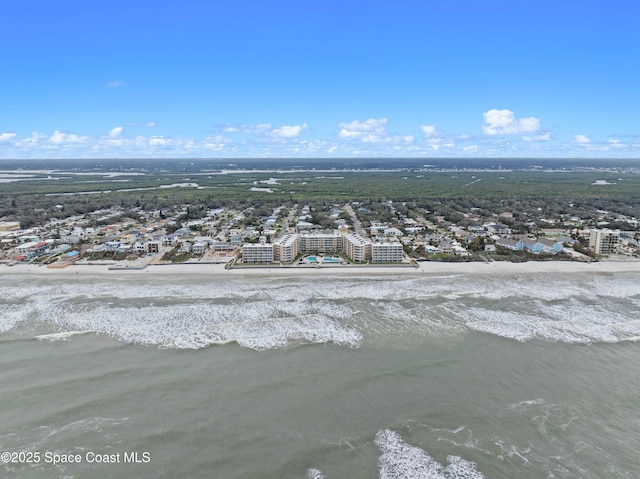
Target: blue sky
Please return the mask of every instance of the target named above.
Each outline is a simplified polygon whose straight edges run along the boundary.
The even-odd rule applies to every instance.
[[[0,20],[0,42],[4,46],[0,65],[0,158],[203,157],[606,157],[639,158],[640,152],[640,2],[629,0],[566,2],[558,1],[450,0],[446,2],[394,0],[300,2],[252,0],[110,2],[20,0],[3,5]]]

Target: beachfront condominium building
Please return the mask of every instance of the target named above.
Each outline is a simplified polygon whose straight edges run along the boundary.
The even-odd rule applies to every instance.
[[[275,262],[288,263],[292,263],[297,256],[300,250],[300,235],[294,234],[289,234],[277,239],[273,241],[273,259]]]
[[[268,244],[259,243],[255,244],[244,244],[242,248],[242,259],[243,263],[252,264],[266,264],[273,263],[274,259],[274,251],[273,244]]]
[[[607,255],[615,253],[617,249],[620,239],[620,230],[614,230],[604,229],[600,230],[596,229],[591,231],[589,237],[589,246],[596,254]]]
[[[247,264],[292,263],[299,253],[343,253],[355,262],[362,263],[368,262],[377,263],[398,263],[403,261],[403,248],[401,242],[380,242],[372,243],[372,241],[357,234],[289,234],[275,240],[271,244],[267,244],[264,240],[257,244],[244,244],[242,250],[243,262]]]
[[[344,244],[343,242],[344,251],[349,258],[356,262],[365,262],[371,260],[371,248],[372,244],[371,241],[357,234],[348,234],[344,236]]]
[[[371,246],[371,263],[393,263],[402,262],[403,258],[403,247],[401,243],[397,242],[382,242],[378,243],[374,242]]]
[[[307,233],[309,234],[302,234],[298,235],[300,239],[300,251],[307,253],[334,253],[343,251],[343,235],[338,234]]]

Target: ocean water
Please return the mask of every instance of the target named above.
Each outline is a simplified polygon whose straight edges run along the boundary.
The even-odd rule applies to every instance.
[[[238,278],[111,276],[0,275],[0,452],[9,452],[9,462],[0,462],[0,476],[14,478],[361,478],[492,479],[496,478],[640,478],[640,368],[640,273],[574,275],[532,274],[353,277]]]

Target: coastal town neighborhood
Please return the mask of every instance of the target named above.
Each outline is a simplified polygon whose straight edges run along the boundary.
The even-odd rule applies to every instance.
[[[63,268],[76,263],[103,263],[119,269],[140,269],[152,264],[189,263],[224,263],[230,268],[275,266],[290,267],[342,267],[350,265],[383,265],[416,266],[418,261],[524,261],[542,259],[591,261],[610,256],[630,257],[638,255],[638,231],[608,228],[609,221],[589,222],[575,216],[556,218],[538,218],[525,224],[515,221],[513,212],[503,211],[482,215],[475,211],[456,211],[455,220],[449,215],[384,201],[373,205],[362,202],[319,204],[283,204],[267,209],[263,206],[239,208],[233,206],[204,210],[195,215],[189,205],[178,205],[174,211],[113,208],[59,218],[50,217],[40,225],[23,228],[19,221],[0,221],[0,260],[6,264],[33,263],[55,268]],[[614,219],[638,227],[637,219],[617,215]],[[612,217],[609,212],[603,211],[602,216]]]

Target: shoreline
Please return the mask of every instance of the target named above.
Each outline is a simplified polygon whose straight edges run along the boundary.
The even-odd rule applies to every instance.
[[[390,266],[300,267],[271,267],[225,269],[225,265],[220,263],[201,264],[188,264],[150,265],[143,269],[108,269],[114,265],[72,264],[65,268],[48,268],[44,265],[20,264],[9,266],[0,264],[0,276],[26,275],[43,276],[132,276],[194,276],[234,278],[257,278],[311,276],[327,277],[362,276],[393,276],[416,277],[447,274],[454,275],[479,274],[528,274],[553,273],[562,274],[591,273],[640,273],[640,260],[607,260],[588,263],[564,261],[535,261],[519,263],[503,262],[468,262],[462,263],[440,262],[420,262],[418,268]]]

